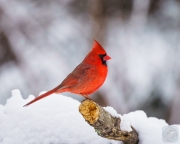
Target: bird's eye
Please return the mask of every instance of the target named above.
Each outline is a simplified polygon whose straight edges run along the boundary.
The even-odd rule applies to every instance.
[[[103,58],[103,55],[101,54],[98,55],[100,56],[98,57]]]

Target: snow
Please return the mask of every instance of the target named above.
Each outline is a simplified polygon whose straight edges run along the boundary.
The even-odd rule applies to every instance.
[[[119,117],[119,114],[117,114],[116,110],[109,106],[103,108],[105,109],[105,110],[113,116],[115,117]]]
[[[0,105],[0,144],[37,144],[41,143],[46,144],[57,144],[66,143],[70,144],[75,143],[91,144],[100,143],[107,144],[111,142],[116,144],[116,141],[106,139],[98,136],[95,132],[94,128],[88,125],[85,121],[80,113],[79,114],[78,108],[80,104],[78,101],[72,99],[72,98],[61,95],[54,94],[50,96],[27,107],[22,106],[31,100],[35,98],[31,94],[28,99],[24,100],[21,95],[19,90],[13,90],[11,98],[7,100],[6,106]]]
[[[116,110],[109,106],[105,107],[104,109],[113,116],[116,117],[120,117],[121,119],[120,127],[122,131],[123,130],[124,130],[129,132],[133,130],[132,129],[128,120],[125,119],[127,118],[125,118],[116,112]]]
[[[110,144],[108,143],[116,144],[121,142],[106,139],[101,137],[97,135],[93,127],[92,127],[87,124],[78,110],[80,103],[72,98],[61,95],[54,94],[50,96],[27,107],[22,106],[31,100],[35,98],[31,94],[28,99],[25,100],[23,99],[19,90],[12,90],[12,98],[8,99],[5,105],[0,105],[0,144],[21,144],[19,143],[28,144],[36,144],[40,143],[47,144],[51,143],[54,144],[69,143],[98,144]],[[137,131],[139,136],[140,144],[152,144],[154,143],[163,144],[166,143],[162,141],[162,131],[163,127],[168,125],[165,121],[157,118],[148,117],[143,111],[137,111],[133,112],[123,115],[117,114],[115,110],[111,107],[107,107],[104,109],[116,117],[121,116],[121,129],[124,130],[131,131],[131,124]],[[180,125],[173,125],[175,126],[180,129]],[[175,144],[179,143],[180,141],[177,141]]]
[[[128,120],[122,116],[119,117],[121,117],[121,121],[120,126],[121,130],[128,131],[128,132],[132,131],[132,130],[129,120]]]

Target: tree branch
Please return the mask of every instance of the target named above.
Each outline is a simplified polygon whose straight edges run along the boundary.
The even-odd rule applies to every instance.
[[[122,141],[126,144],[138,144],[138,135],[135,129],[132,126],[132,131],[130,132],[126,131],[122,131],[120,128],[120,124],[121,120],[120,117],[115,117],[113,116],[102,108],[102,107],[93,101],[88,99],[87,99],[83,101],[82,102],[79,107],[79,110],[88,124],[89,124],[96,129],[95,130],[99,136],[106,138],[115,140]]]

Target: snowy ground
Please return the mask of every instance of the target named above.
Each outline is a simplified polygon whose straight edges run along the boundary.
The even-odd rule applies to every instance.
[[[12,98],[8,99],[6,105],[0,105],[0,144],[51,144],[88,144],[107,144],[111,143],[112,144],[121,143],[121,142],[110,140],[100,137],[95,133],[94,129],[87,124],[79,112],[78,109],[80,103],[74,99],[61,95],[53,94],[53,95],[44,99],[33,104],[28,107],[23,107],[24,103],[25,104],[35,97],[31,95],[28,99],[24,100],[21,95],[19,90],[12,90]],[[130,125],[132,125],[137,131],[139,135],[140,144],[165,144],[162,139],[162,131],[163,127],[168,125],[165,121],[155,118],[148,118],[143,111],[136,111],[128,114],[122,115],[124,116],[118,115],[122,118],[121,128],[127,130],[131,130]],[[111,107],[106,107],[105,109],[113,114],[113,115],[118,116],[115,110]],[[174,143],[175,144],[179,144],[180,140]],[[177,126],[180,130],[180,125],[176,125]]]

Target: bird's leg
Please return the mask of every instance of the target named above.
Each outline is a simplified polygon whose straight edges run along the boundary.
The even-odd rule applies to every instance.
[[[91,96],[85,95],[81,95],[87,99],[91,100],[98,104],[99,106],[100,104],[94,100],[89,97]]]
[[[85,98],[90,100],[95,101],[93,100],[87,95],[83,95]]]

